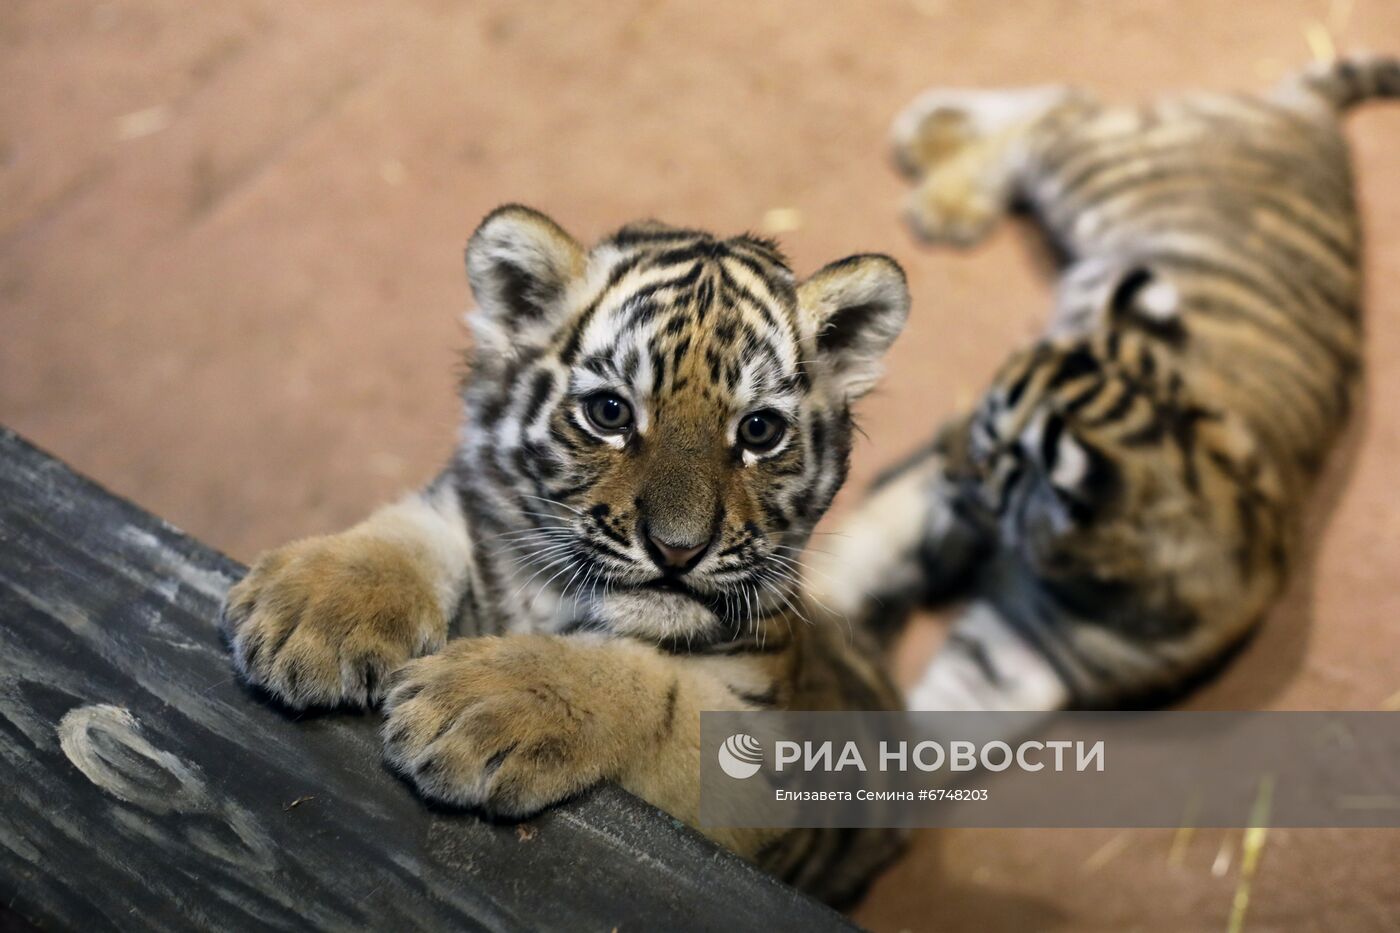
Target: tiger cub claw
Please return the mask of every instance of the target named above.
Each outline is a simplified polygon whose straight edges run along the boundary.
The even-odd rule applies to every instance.
[[[402,552],[371,538],[350,533],[295,542],[264,554],[244,578],[228,592],[219,620],[243,678],[293,709],[345,705],[363,707],[381,700],[390,674],[412,658],[442,645],[446,627],[442,612],[420,572]]]
[[[383,729],[386,760],[427,799],[476,808],[499,817],[524,818],[571,796],[606,777],[597,720],[580,705],[579,685],[559,672],[558,646],[543,637],[456,639],[441,653],[411,662],[395,675],[385,702],[386,719]]]

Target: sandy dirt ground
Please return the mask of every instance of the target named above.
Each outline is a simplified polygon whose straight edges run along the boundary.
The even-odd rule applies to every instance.
[[[579,4],[233,0],[219,2],[16,0],[0,5],[0,419],[109,486],[242,560],[291,537],[340,529],[381,501],[432,476],[453,445],[465,285],[460,251],[475,222],[499,201],[523,201],[544,208],[585,240],[638,215],[728,231],[777,231],[800,272],[854,251],[887,250],[908,268],[915,308],[882,390],[867,402],[852,483],[858,486],[982,388],[999,359],[1043,321],[1049,292],[1013,227],[969,255],[918,247],[895,221],[901,183],[887,167],[884,139],[890,116],[922,87],[1071,81],[1116,97],[1187,87],[1260,88],[1327,47],[1327,27],[1348,47],[1400,50],[1400,2],[1092,2],[772,4],[748,2]],[[1280,610],[1225,674],[1187,701],[1196,708],[1400,708],[1400,414],[1400,107],[1373,106],[1351,121],[1368,241],[1368,398],[1315,517],[1312,553]],[[1242,879],[1240,831],[1025,831],[924,832],[854,915],[875,930],[1225,930]],[[1251,931],[1400,928],[1400,832],[1271,831],[1253,879],[1246,924]],[[940,636],[931,619],[906,643],[898,661],[907,675]]]

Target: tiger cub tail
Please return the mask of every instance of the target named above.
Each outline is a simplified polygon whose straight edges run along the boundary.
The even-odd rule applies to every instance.
[[[1339,113],[1368,100],[1400,98],[1400,56],[1368,54],[1353,54],[1325,62],[1319,62],[1289,77],[1278,89],[1279,97],[1297,100],[1300,96],[1323,100],[1330,108]]]

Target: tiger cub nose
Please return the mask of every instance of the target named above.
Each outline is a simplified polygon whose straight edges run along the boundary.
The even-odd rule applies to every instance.
[[[646,536],[649,547],[650,555],[655,563],[663,570],[688,570],[694,561],[708,548],[710,541],[706,540],[697,545],[680,545],[669,543],[648,530]]]

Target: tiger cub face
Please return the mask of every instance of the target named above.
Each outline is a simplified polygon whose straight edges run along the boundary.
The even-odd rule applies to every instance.
[[[1203,406],[1187,391],[1178,362],[1161,348],[1176,336],[1159,309],[1119,299],[1141,295],[1152,281],[1149,274],[1134,272],[1124,279],[1112,304],[1090,310],[1098,328],[1087,335],[1046,338],[1011,356],[971,416],[955,475],[963,489],[965,514],[1000,526],[998,533],[1063,605],[1082,605],[1098,619],[1132,618],[1139,632],[1175,633],[1187,632],[1202,618],[1235,611],[1251,582],[1283,575],[1286,556],[1279,546],[1287,533],[1289,496],[1280,473],[1237,414]]]
[[[765,608],[791,600],[798,552],[845,477],[851,434],[850,404],[875,383],[880,357],[904,325],[909,302],[903,276],[895,261],[882,256],[851,256],[798,283],[773,243],[747,236],[721,240],[704,233],[645,223],[625,227],[587,252],[549,218],[514,205],[490,214],[468,244],[468,271],[478,306],[472,317],[477,344],[466,394],[471,419],[466,455],[488,495],[487,518],[536,546],[508,559],[507,576],[544,582],[558,611],[615,632],[660,638],[714,637]]]

